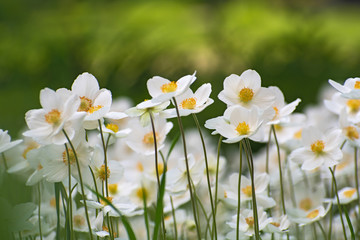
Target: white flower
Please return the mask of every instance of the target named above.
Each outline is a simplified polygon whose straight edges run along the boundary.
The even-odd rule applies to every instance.
[[[343,114],[340,114],[339,123],[340,127],[342,130],[343,135],[350,144],[355,147],[360,146],[360,140],[359,131],[359,127],[356,125],[349,122],[344,113],[345,110],[343,110]]]
[[[329,83],[337,90],[341,93],[343,97],[353,99],[359,99],[360,97],[360,78],[348,78],[344,83],[344,85],[342,85],[332,80],[329,80]]]
[[[40,91],[40,101],[42,109],[29,110],[25,116],[26,122],[30,130],[23,133],[24,136],[27,136],[42,144],[63,144],[67,142],[67,140],[62,130],[65,130],[70,139],[70,140],[75,136],[75,132],[80,129],[83,119],[86,116],[82,113],[78,113],[77,110],[80,104],[80,99],[69,90],[62,88],[57,90],[56,92],[48,88],[46,88]]]
[[[110,110],[111,105],[112,101],[112,96],[110,91],[106,89],[100,89],[97,79],[93,75],[89,73],[85,72],[77,77],[73,83],[71,89],[73,93],[77,94],[80,100],[80,104],[77,111],[86,113],[86,116],[84,120],[84,127],[87,129],[95,129],[98,125],[97,120],[103,118]]]
[[[260,76],[256,71],[252,70],[245,70],[240,76],[233,74],[228,77],[224,80],[224,89],[219,93],[218,98],[229,106],[238,104],[246,108],[251,108],[252,106],[256,106],[262,109],[270,107],[274,100],[274,96],[271,90],[261,87],[261,80]]]
[[[147,100],[143,102],[142,102],[135,107],[129,109],[125,112],[131,117],[140,117],[140,121],[142,125],[144,127],[150,124],[150,114],[153,114],[153,116],[157,116],[158,115],[161,117],[165,117],[165,115],[163,112],[164,109],[167,108],[170,103],[170,101],[160,102],[154,101],[152,98],[151,100]]]
[[[331,204],[328,204],[326,209],[321,205],[315,208],[313,208],[307,211],[305,211],[302,209],[288,209],[288,215],[291,221],[297,223],[301,226],[306,225],[319,220],[323,218],[326,215],[330,208]]]
[[[323,133],[316,128],[311,126],[307,128],[302,131],[302,140],[304,147],[295,150],[290,154],[289,159],[302,164],[302,169],[310,171],[315,169],[323,165],[326,167],[331,167],[339,163],[343,155],[339,147],[341,138],[341,130],[337,129],[330,131],[327,133]]]
[[[8,136],[8,131],[3,131],[1,128],[0,130],[0,153],[4,152],[14,147],[22,142],[24,140],[21,140],[11,141],[11,138],[9,134]]]
[[[340,204],[347,204],[357,199],[357,193],[356,188],[348,187],[346,187],[338,191],[339,201],[340,199]],[[337,204],[337,201],[336,197],[332,200],[333,204]]]
[[[272,217],[272,222],[269,222],[271,223],[267,225],[266,230],[268,232],[275,233],[279,233],[288,231],[289,228],[291,223],[288,219],[287,215],[284,215],[280,217]]]
[[[194,94],[191,89],[189,89],[182,94],[175,98],[178,105],[179,111],[180,116],[187,116],[192,113],[196,113],[200,112],[206,108],[208,106],[213,103],[213,99],[209,98],[211,91],[211,86],[208,82],[207,84],[203,84]],[[174,107],[173,109],[165,110],[165,111],[169,116],[166,117],[168,118],[172,118],[177,116],[176,110]]]
[[[164,102],[169,100],[173,97],[174,97],[178,96],[186,91],[189,87],[196,79],[196,72],[192,75],[187,75],[181,78],[177,81],[170,81],[164,78],[157,76],[156,76],[152,78],[147,81],[147,86],[149,93],[155,102]]]
[[[324,104],[329,111],[338,115],[346,115],[343,117],[346,117],[350,122],[357,123],[360,121],[360,99],[347,99],[342,97],[340,93],[336,93],[332,96],[331,100],[324,100]]]

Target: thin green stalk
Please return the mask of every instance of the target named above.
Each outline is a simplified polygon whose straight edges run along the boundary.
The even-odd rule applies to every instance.
[[[207,181],[208,188],[210,199],[212,215],[215,216],[215,210],[214,205],[211,188],[208,163],[206,148],[204,139],[201,131],[199,122],[196,116],[197,115],[193,113],[192,115],[196,124],[201,140],[204,154],[206,171]],[[216,240],[217,238],[217,234],[216,219],[217,218],[213,217],[213,225],[215,237]],[[212,234],[212,238],[213,240],[213,236]]]
[[[8,170],[8,167],[6,158],[4,152],[2,152],[2,157],[4,162],[5,170]]]
[[[359,212],[357,220],[359,221],[360,213],[360,197],[359,186],[358,169],[358,157],[357,153],[358,151],[357,147],[354,147],[354,160],[355,170],[354,168],[355,174],[355,183],[357,195],[358,201],[358,207],[359,205],[358,210]]]
[[[60,198],[60,184],[61,183],[58,182],[54,183],[55,193],[56,210],[57,215],[57,219],[56,236],[56,240],[60,240]]]
[[[338,209],[339,209],[340,219],[342,224],[344,236],[344,239],[347,240],[346,230],[343,219],[342,212],[342,207],[341,207],[339,198],[338,194],[337,185],[335,177],[333,170],[329,167],[329,169],[331,173],[333,181],[335,194],[337,199]]]
[[[64,129],[62,130],[65,136],[71,147],[72,151],[73,151],[77,166],[79,177],[81,189],[83,197],[84,202],[83,200],[85,210],[86,218],[89,231],[90,237],[91,240],[93,239],[93,236],[91,227],[90,222],[87,205],[85,197],[86,196],[85,194],[83,182],[81,173],[79,161],[77,156],[76,151],[74,147],[65,130]]]
[[[322,233],[324,239],[326,240],[327,238],[326,234],[324,229],[319,221],[315,222],[317,223]]]
[[[40,240],[44,239],[42,237],[41,217],[41,190],[40,181],[38,184],[38,212],[39,230]]]
[[[108,169],[107,156],[106,145],[102,129],[101,121],[99,119],[98,121],[99,125],[100,133],[101,138],[103,147],[104,157],[105,174],[105,189],[106,197],[110,196],[109,195],[108,184]]]
[[[68,178],[69,192],[68,203],[69,207],[68,211],[69,219],[70,228],[72,239],[74,236],[73,226],[72,211],[73,211],[72,204],[71,180],[71,165],[69,151],[67,146],[65,142],[65,147],[67,155],[68,163]]]
[[[147,204],[146,194],[146,190],[144,189],[143,185],[141,186],[142,188],[143,203],[144,209],[144,219],[146,228],[147,238],[149,240],[150,240],[150,233],[148,217]]]
[[[242,141],[244,140],[241,140],[239,145],[240,159],[239,169],[238,184],[238,198],[237,213],[237,217],[236,234],[236,239],[238,240],[239,238],[239,230],[240,214],[241,196],[241,185],[242,167],[242,152],[243,146]]]
[[[252,193],[253,213],[254,217],[255,235],[256,240],[260,240],[259,228],[258,217],[257,208],[257,204],[255,190],[254,173],[255,171],[253,163],[253,159],[252,152],[249,140],[247,137],[245,140],[246,145],[245,149],[247,157],[248,164],[250,172],[251,181]]]
[[[215,186],[215,199],[214,201],[215,205],[215,209],[214,216],[212,217],[216,218],[217,209],[218,193],[218,186],[219,170],[220,154],[220,150],[223,137],[221,135],[219,138],[217,150],[217,160],[216,169]],[[214,232],[214,230],[212,234],[213,236]]]
[[[178,123],[180,131],[182,135],[183,144],[184,154],[185,159],[186,169],[188,184],[190,195],[191,200],[192,204],[192,208],[194,219],[195,224],[196,226],[197,236],[199,240],[201,239],[201,235],[200,228],[197,217],[196,212],[196,207],[192,189],[191,182],[190,170],[189,168],[186,144],[185,135],[178,107],[175,97],[172,97],[173,100],[177,115]]]
[[[332,208],[333,210],[333,204],[331,204],[330,207],[329,211],[330,213],[329,219],[328,236],[328,240],[331,240],[332,234],[332,227],[333,213]],[[332,177],[331,186],[331,192],[330,197],[332,200],[334,193],[334,181]],[[334,170],[335,172],[335,167]]]
[[[177,228],[176,217],[174,206],[172,196],[170,196],[171,210],[172,210],[173,220],[174,228],[175,240],[179,239],[178,238]]]

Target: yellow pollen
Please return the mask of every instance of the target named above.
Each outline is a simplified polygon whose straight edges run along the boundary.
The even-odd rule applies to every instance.
[[[275,111],[275,115],[273,119],[276,119],[274,118],[278,117],[279,113],[279,109],[277,107],[273,107],[273,108]]]
[[[174,81],[169,82],[171,83],[164,84],[161,86],[161,90],[163,93],[167,93],[176,91],[177,87],[177,83]]]
[[[147,190],[145,188],[141,187],[142,188],[138,188],[136,192],[136,195],[139,199],[148,198],[148,194],[149,195]]]
[[[119,131],[119,129],[118,125],[111,123],[110,123],[106,125],[106,128],[114,132],[115,133]]]
[[[294,138],[297,139],[301,139],[302,135],[302,130],[297,131],[294,135]]]
[[[163,163],[158,163],[158,166],[157,167],[159,175],[161,175],[164,171],[164,167]]]
[[[165,219],[166,221],[171,219],[171,215],[168,215],[164,217],[164,221]]]
[[[61,115],[60,111],[56,110],[58,109],[54,109],[52,110],[45,115],[45,121],[50,124],[54,125],[58,125],[59,124],[61,119]]]
[[[254,93],[252,89],[248,88],[247,89],[246,87],[242,89],[239,93],[239,95],[238,95],[241,101],[247,103],[247,102],[251,101],[254,95]]]
[[[343,193],[346,198],[351,198],[356,191],[356,189],[352,188],[354,189],[350,189],[343,192],[345,193]]]
[[[247,217],[249,218],[245,218],[245,220],[249,227],[253,227],[254,223],[254,218],[252,217]]]
[[[111,194],[113,194],[113,195],[117,193],[118,187],[118,185],[116,184],[110,184],[109,183],[108,188]]]
[[[86,96],[82,96],[81,98],[80,96],[80,104],[78,110],[78,111],[82,111],[86,112],[91,108],[92,104],[92,100],[89,100],[91,99],[84,97]]]
[[[40,163],[37,168],[37,170],[41,170],[43,167]]]
[[[246,186],[246,187],[241,189],[244,194],[249,197],[253,196],[252,195],[252,187],[250,186]]]
[[[74,153],[72,149],[68,149],[69,156],[67,155],[67,151],[65,151],[67,150],[63,151],[62,156],[63,162],[66,164],[68,164],[69,161],[71,165],[72,164],[76,162],[75,154]]]
[[[23,151],[22,156],[25,160],[27,157],[27,153],[31,150],[36,148],[37,147],[29,146]]]
[[[108,166],[107,169],[106,174],[105,171],[105,166],[104,164],[98,169],[97,174],[97,176],[103,181],[105,181],[106,177],[109,178],[110,174],[110,170]]]
[[[228,192],[224,191],[224,198],[225,198],[229,197],[227,195],[227,193]]]
[[[336,167],[336,170],[341,170],[347,166],[348,166],[349,162],[350,161],[342,161],[344,162],[340,162]]]
[[[83,216],[79,215],[75,215],[73,218],[73,224],[78,227],[80,227],[84,225],[85,224],[85,220]]]
[[[54,208],[56,207],[56,198],[54,197],[53,196],[50,200],[50,206]]]
[[[311,149],[314,153],[319,154],[323,153],[323,151],[325,147],[325,145],[323,141],[322,140],[318,140],[316,141],[312,144],[311,145]]]
[[[95,106],[92,106],[87,112],[91,114],[101,109],[103,106],[99,105]]]
[[[148,132],[150,133],[145,134],[143,138],[143,143],[145,143],[147,145],[153,145],[154,143],[154,141],[153,132]],[[155,133],[156,139],[158,142],[158,135],[159,134]]]
[[[243,122],[238,124],[238,127],[237,125],[236,130],[239,134],[240,135],[245,135],[249,134],[250,130],[249,126],[245,121]]]
[[[344,127],[345,133],[345,134],[348,138],[352,140],[357,139],[359,139],[359,134],[357,130],[354,126],[349,126],[345,128]]]
[[[312,219],[318,216],[319,212],[319,211],[320,210],[316,209],[314,210],[309,213],[308,213],[306,217],[310,219]]]
[[[141,172],[145,171],[144,170],[143,164],[140,162],[139,161],[136,165],[136,169]]]
[[[108,227],[104,226],[102,226],[102,230],[108,232],[109,232],[109,231]]]
[[[307,211],[309,211],[312,207],[312,202],[310,198],[305,198],[301,200],[299,204],[299,206],[302,210]]]
[[[106,199],[111,203],[112,203],[113,197],[112,197],[108,196],[110,197],[105,197],[105,199]],[[103,206],[104,206],[108,205],[106,201],[105,203],[105,201],[101,199],[100,202]]]
[[[279,124],[275,124],[274,126],[276,131],[282,131],[283,129],[283,127]]]
[[[276,227],[279,227],[281,225],[279,223],[275,222],[270,222],[270,224]]]
[[[360,89],[360,81],[356,81],[354,85],[354,89]]]
[[[180,105],[183,109],[194,109],[196,106],[196,98],[186,98],[188,99],[183,100]]]
[[[357,113],[360,109],[360,100],[358,99],[351,99],[349,100],[348,100],[346,104],[348,107],[350,111],[350,112],[355,113]]]

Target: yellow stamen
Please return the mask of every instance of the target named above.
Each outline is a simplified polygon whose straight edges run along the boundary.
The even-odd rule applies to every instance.
[[[87,112],[91,114],[101,109],[103,106],[99,105],[95,106],[92,106]]]
[[[359,134],[357,130],[354,126],[349,126],[345,128],[344,127],[345,133],[345,134],[348,138],[352,140],[357,139],[359,139]]]
[[[309,211],[312,207],[312,202],[310,198],[305,198],[301,200],[299,204],[299,207],[305,211]]]
[[[66,164],[68,164],[69,161],[71,165],[72,164],[76,162],[75,154],[74,153],[72,149],[68,149],[69,156],[67,155],[67,151],[65,151],[67,150],[63,151],[62,156],[63,162]]]
[[[356,81],[354,85],[354,89],[360,89],[360,81]]]
[[[116,194],[118,189],[118,185],[116,184],[109,184],[108,187],[110,193],[114,195]]]
[[[246,87],[242,89],[239,93],[239,95],[238,95],[241,101],[246,103],[250,101],[250,99],[251,101],[254,95],[254,93],[252,89],[248,88],[247,89]]]
[[[273,107],[274,111],[275,111],[275,115],[273,119],[276,119],[278,117],[279,113],[279,109],[277,107]]]
[[[136,165],[136,169],[141,172],[145,171],[144,170],[143,164],[140,162],[139,161]]]
[[[310,219],[312,219],[318,216],[319,212],[319,211],[320,210],[316,209],[312,211],[308,214],[307,215],[306,217]]]
[[[136,192],[136,196],[140,199],[143,199],[144,197],[148,198],[148,194],[149,195],[147,190],[145,188],[141,187],[142,188],[138,188]]]
[[[349,161],[342,161],[344,162],[340,162],[337,166],[336,164],[336,170],[341,170],[347,166],[349,165]]]
[[[254,223],[254,218],[252,217],[247,217],[249,218],[245,218],[245,220],[249,227],[253,227]]]
[[[346,198],[351,198],[356,191],[356,189],[352,188],[354,189],[350,189],[343,192],[345,193],[343,193]]]
[[[83,216],[79,215],[75,215],[74,217],[73,215],[73,222],[74,226],[75,226],[79,227],[84,226],[85,222],[85,220]]]
[[[302,130],[297,131],[294,135],[294,138],[297,139],[301,139],[302,135]]]
[[[56,199],[57,198],[53,197],[51,198],[49,203],[51,207],[55,208],[56,206]]]
[[[161,87],[161,89],[163,93],[167,93],[176,91],[177,87],[177,83],[174,81],[169,82],[171,83],[163,84]]]
[[[150,133],[145,134],[143,138],[143,143],[145,143],[147,145],[153,145],[154,143],[154,141],[153,132],[148,132]],[[159,134],[155,133],[156,139],[158,142],[158,135]]]
[[[322,140],[318,140],[316,141],[312,144],[311,145],[311,149],[315,154],[319,154],[323,153],[323,151],[325,147],[325,145],[323,141]]]
[[[360,109],[360,100],[358,99],[352,99],[348,100],[346,104],[348,107],[350,112],[355,113],[357,113]]]
[[[92,104],[92,100],[88,98],[84,97],[86,96],[81,96],[83,97],[80,97],[80,104],[78,110],[78,111],[82,111],[86,112],[91,108]]]
[[[107,124],[106,123],[106,128],[114,132],[115,133],[119,131],[119,129],[118,125],[111,123]]]
[[[54,125],[58,125],[59,124],[61,119],[61,115],[60,111],[56,110],[58,109],[54,109],[52,110],[45,115],[45,121],[50,124]]]
[[[107,202],[101,199],[100,202],[103,206],[109,205],[107,203]],[[106,199],[111,203],[112,203],[113,197],[112,197],[108,196],[110,197],[105,197],[105,199]]]
[[[180,105],[183,109],[194,109],[196,106],[196,98],[186,98],[188,99],[183,100]]]
[[[252,195],[252,187],[250,186],[246,186],[246,187],[241,189],[244,194],[249,197],[253,196]]]
[[[225,198],[229,197],[227,195],[227,193],[228,192],[224,191],[224,198]]]
[[[22,155],[22,156],[25,160],[27,158],[27,154],[30,150],[38,148],[40,145],[34,142],[31,142],[23,152]]]
[[[161,175],[162,174],[164,170],[164,166],[163,163],[158,163],[158,167],[157,165],[159,175]]]
[[[97,176],[103,181],[105,181],[106,177],[109,178],[110,174],[110,170],[108,166],[107,169],[106,174],[105,171],[105,166],[104,164],[98,169],[97,174]]]
[[[270,222],[270,224],[276,227],[279,227],[280,225],[280,223],[274,222]]]
[[[244,122],[238,124],[238,127],[237,125],[236,130],[239,134],[240,135],[245,135],[249,134],[250,130],[250,128],[248,124],[244,121]]]

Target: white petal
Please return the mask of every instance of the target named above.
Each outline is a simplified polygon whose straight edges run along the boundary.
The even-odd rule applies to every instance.
[[[97,80],[92,74],[85,72],[77,77],[73,83],[71,88],[73,92],[75,92],[78,96],[82,97],[84,96],[92,100],[96,97],[97,93],[99,90],[99,85]]]

